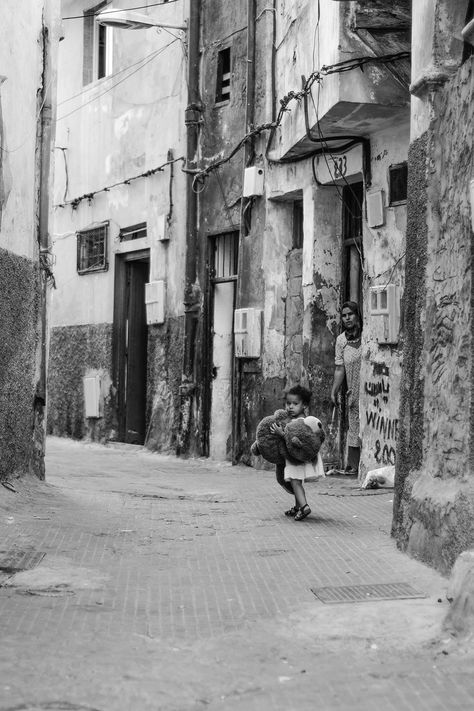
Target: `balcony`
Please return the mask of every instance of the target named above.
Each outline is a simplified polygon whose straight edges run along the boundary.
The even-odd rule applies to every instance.
[[[342,62],[357,64],[357,60],[364,57],[382,58],[388,55],[397,55],[392,62],[374,61],[347,71],[326,74],[323,69],[321,81],[313,84],[311,94],[297,104],[293,102],[277,133],[272,157],[288,160],[300,157],[317,147],[313,139],[332,138],[331,146],[335,148],[345,142],[347,136],[369,137],[373,133],[408,119],[410,98],[409,90],[410,76],[411,0],[399,0],[396,4],[381,0],[353,2],[341,2],[337,0],[321,0],[319,22],[317,15],[316,3],[308,2],[299,10],[301,3],[293,3],[293,16],[287,12],[286,22],[290,21],[288,29],[281,27],[277,36],[276,76],[278,97],[284,95],[290,87],[297,90],[302,88],[302,78],[296,74],[296,67],[305,66],[307,78],[315,69],[330,68]],[[299,31],[300,37],[298,44],[292,39]],[[300,55],[300,47],[306,48]],[[333,140],[341,135],[341,141]]]

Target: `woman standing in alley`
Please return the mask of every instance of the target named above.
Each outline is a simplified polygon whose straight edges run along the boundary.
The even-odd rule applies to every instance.
[[[348,430],[347,435],[348,455],[345,473],[349,475],[358,473],[360,454],[359,392],[360,384],[361,350],[361,342],[362,320],[358,304],[352,301],[347,301],[342,305],[341,316],[343,331],[336,339],[335,352],[335,370],[331,396],[332,404],[337,405],[337,396],[345,378],[347,385],[347,395]]]

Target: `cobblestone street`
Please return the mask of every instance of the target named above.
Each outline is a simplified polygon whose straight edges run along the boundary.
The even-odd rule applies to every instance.
[[[473,658],[440,628],[448,608],[445,579],[427,567],[398,552],[389,534],[393,491],[359,491],[352,479],[330,479],[307,486],[312,515],[300,524],[282,515],[290,500],[276,484],[273,473],[197,460],[182,461],[129,446],[100,446],[50,438],[47,453],[47,483],[21,482],[16,493],[0,489],[2,556],[27,561],[2,575],[0,594],[2,641],[0,656],[0,710],[168,711],[210,709],[273,710],[453,710],[474,708]],[[312,593],[313,587],[407,582],[426,597],[361,603],[325,604]]]

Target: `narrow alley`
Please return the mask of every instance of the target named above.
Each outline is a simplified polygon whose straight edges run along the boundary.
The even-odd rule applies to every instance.
[[[449,604],[446,599],[448,579],[397,551],[390,533],[393,490],[361,491],[354,480],[329,478],[307,487],[313,515],[298,523],[282,515],[287,503],[271,472],[201,460],[182,461],[130,445],[108,446],[50,438],[47,447],[48,483],[22,478],[1,499],[2,567],[0,593],[2,628],[0,710],[5,711],[178,711],[206,709],[351,711],[471,709],[474,704],[473,660],[456,639],[441,629]],[[408,583],[420,597],[339,604],[324,603],[311,588]]]

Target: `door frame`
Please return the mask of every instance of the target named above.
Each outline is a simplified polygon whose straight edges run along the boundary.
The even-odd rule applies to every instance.
[[[204,322],[206,355],[204,360],[206,365],[203,381],[203,445],[206,452],[205,456],[209,456],[210,449],[212,393],[213,349],[214,305],[214,287],[216,283],[234,282],[234,312],[236,307],[238,274],[225,278],[215,278],[215,240],[223,235],[237,233],[237,250],[240,245],[240,224],[232,224],[225,228],[206,231],[207,266],[206,313],[207,317]],[[234,339],[232,339],[232,380],[231,387],[232,393],[230,406],[232,421],[235,421],[235,370]],[[235,437],[234,426],[231,430],[231,451],[233,454],[235,447]],[[237,252],[236,267],[238,271],[238,254]]]
[[[150,248],[139,250],[115,254],[114,275],[114,297],[112,343],[112,378],[116,391],[116,411],[118,430],[117,441],[125,441],[126,432],[125,390],[124,376],[125,372],[125,321],[123,317],[125,313],[127,294],[127,263],[135,261],[150,260]]]

